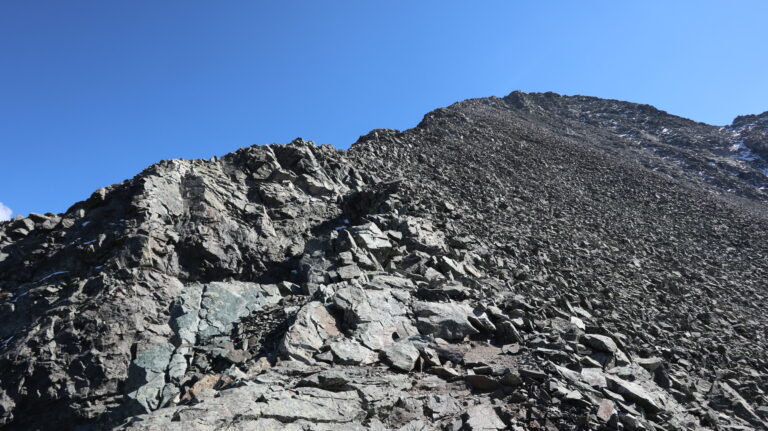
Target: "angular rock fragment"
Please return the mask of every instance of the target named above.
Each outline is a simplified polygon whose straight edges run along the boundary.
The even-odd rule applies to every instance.
[[[414,302],[413,309],[417,319],[416,326],[422,334],[431,335],[451,341],[458,341],[469,335],[480,333],[470,322],[468,318],[472,313],[472,309],[467,306],[459,304],[450,304],[423,302]]]
[[[464,423],[469,430],[477,431],[484,430],[499,430],[506,429],[506,425],[504,423],[498,416],[493,408],[487,405],[476,405],[469,408],[463,416]]]
[[[637,364],[649,371],[654,371],[660,367],[663,363],[663,360],[660,358],[637,358],[635,361]]]
[[[280,343],[279,348],[280,352],[289,358],[306,362],[312,362],[313,354],[318,353],[328,339],[340,335],[334,318],[322,303],[313,301],[302,308],[297,315],[296,320],[287,332]]]
[[[330,349],[336,361],[341,364],[348,365],[370,364],[376,361],[376,354],[371,350],[363,346],[358,342],[352,339],[344,338],[330,344]]]
[[[602,352],[614,354],[618,351],[618,348],[614,341],[609,337],[595,334],[584,334],[584,341],[586,345],[595,349]]]
[[[651,413],[656,413],[662,410],[661,405],[656,397],[652,395],[642,387],[635,383],[626,381],[620,378],[606,374],[606,380],[610,389],[624,396],[628,399],[633,401],[644,408]]]
[[[419,357],[419,350],[412,344],[406,341],[397,342],[384,347],[381,351],[382,359],[393,368],[400,371],[407,372],[411,371],[414,368]]]
[[[160,408],[176,394],[176,390],[171,386],[166,388],[166,373],[174,348],[169,342],[150,348],[138,355],[129,368],[128,388],[135,388],[127,395],[129,399],[133,400],[147,412]]]
[[[379,228],[375,223],[368,223],[367,224],[348,228],[349,231],[355,239],[359,246],[369,251],[381,262],[386,259],[392,246],[387,236]]]

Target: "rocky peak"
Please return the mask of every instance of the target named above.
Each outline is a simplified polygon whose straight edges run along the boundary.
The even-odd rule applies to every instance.
[[[740,157],[749,161],[759,160],[764,163],[761,164],[763,173],[768,174],[768,164],[764,162],[768,159],[768,111],[761,114],[742,116],[737,117],[729,128],[737,138],[737,142],[735,146],[740,153]]]
[[[764,128],[768,127],[768,111],[761,114],[753,115],[749,115],[737,116],[734,120],[731,126],[733,128]]]
[[[515,93],[503,98],[471,99],[428,113],[416,128],[404,131],[377,129],[364,136],[346,152],[298,139],[286,145],[254,146],[208,160],[165,160],[120,184],[101,189],[63,214],[33,214],[0,225],[0,423],[7,429],[439,429],[443,430],[544,429],[765,429],[768,416],[765,312],[768,247],[765,194],[759,188],[761,160],[739,160],[730,148],[746,127],[720,128],[686,120],[646,106],[587,97]]]

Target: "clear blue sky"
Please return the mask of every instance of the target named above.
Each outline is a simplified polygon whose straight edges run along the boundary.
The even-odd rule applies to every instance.
[[[17,213],[62,211],[97,188],[129,178],[159,159],[210,157],[253,144],[284,143],[298,136],[345,149],[370,128],[411,128],[430,110],[465,98],[507,94],[515,89],[591,95],[652,104],[672,113],[715,124],[727,124],[738,114],[768,111],[768,1],[751,1],[445,1],[226,1],[11,0],[0,2],[0,201]]]

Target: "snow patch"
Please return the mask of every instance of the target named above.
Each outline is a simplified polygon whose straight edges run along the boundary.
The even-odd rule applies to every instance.
[[[761,158],[756,154],[749,148],[745,146],[743,140],[739,140],[738,142],[730,147],[730,151],[738,153],[733,156],[733,157],[740,160],[747,161],[753,161],[758,160]]]

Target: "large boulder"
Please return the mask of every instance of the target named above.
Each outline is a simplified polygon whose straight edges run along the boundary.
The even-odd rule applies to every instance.
[[[338,290],[331,299],[332,306],[341,312],[344,327],[350,331],[353,338],[369,349],[378,350],[394,342],[395,339],[419,334],[409,318],[407,305],[408,296],[389,288],[381,289],[365,289],[359,286],[349,286]]]
[[[327,340],[341,334],[336,324],[336,320],[321,302],[313,301],[303,307],[298,313],[295,320],[282,339],[279,345],[279,351],[287,358],[309,363],[314,362],[313,356],[321,351]]]
[[[467,305],[455,303],[439,303],[418,301],[413,304],[413,310],[416,317],[416,325],[421,334],[426,335],[431,335],[451,341],[461,341],[464,337],[480,333],[471,323],[469,318],[473,313],[473,309]]]

